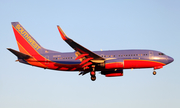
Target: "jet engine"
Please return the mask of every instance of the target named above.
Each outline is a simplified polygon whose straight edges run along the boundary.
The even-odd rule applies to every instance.
[[[111,60],[106,60],[104,64],[105,69],[123,69],[124,67],[124,60],[122,59],[115,59]]]
[[[107,76],[105,77],[110,77],[123,76],[123,70],[121,69],[122,70],[110,71],[101,71],[101,74]]]

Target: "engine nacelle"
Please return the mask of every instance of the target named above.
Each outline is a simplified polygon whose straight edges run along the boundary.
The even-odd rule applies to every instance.
[[[123,76],[123,70],[119,70],[115,71],[101,71],[101,74],[106,76],[107,77],[112,77]]]
[[[123,69],[124,67],[124,60],[122,59],[115,59],[111,60],[106,60],[105,63],[105,69]]]

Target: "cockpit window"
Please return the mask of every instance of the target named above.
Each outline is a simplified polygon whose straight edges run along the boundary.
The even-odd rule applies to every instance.
[[[166,55],[163,53],[159,53],[159,55]]]

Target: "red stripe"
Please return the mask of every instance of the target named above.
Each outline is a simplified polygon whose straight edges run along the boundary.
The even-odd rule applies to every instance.
[[[113,63],[109,63],[105,64],[105,69],[122,69],[123,67],[123,62],[115,62]]]
[[[160,62],[145,60],[124,60],[124,69],[137,68],[151,68],[159,66],[164,66],[165,64]]]

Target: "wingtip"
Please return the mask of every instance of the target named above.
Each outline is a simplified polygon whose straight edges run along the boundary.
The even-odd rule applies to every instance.
[[[11,50],[13,49],[10,48],[5,48],[10,51]]]
[[[61,36],[63,40],[68,40],[68,38],[64,32],[58,24],[57,27]]]

